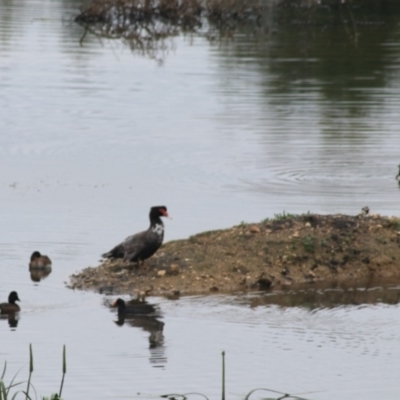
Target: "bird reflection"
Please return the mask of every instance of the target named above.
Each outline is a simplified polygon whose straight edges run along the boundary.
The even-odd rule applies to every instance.
[[[52,269],[51,268],[41,269],[34,268],[30,268],[29,270],[31,279],[34,282],[40,282],[41,280],[46,278],[52,271]]]
[[[163,331],[165,323],[160,320],[157,308],[141,299],[135,299],[128,302],[121,308],[121,299],[117,299],[113,304],[113,308],[118,307],[117,318],[118,319],[113,322],[118,326],[128,325],[135,328],[140,328],[149,333],[149,338],[150,362],[156,367],[163,367],[166,362]]]
[[[18,318],[16,318],[16,314],[14,313],[11,313],[7,314],[0,314],[0,319],[6,320],[7,318],[10,329],[11,328],[16,328],[18,324]]]
[[[115,321],[116,325],[121,326],[125,324],[129,325],[135,328],[140,328],[145,331],[150,333],[148,340],[149,340],[150,359],[149,359],[152,364],[157,367],[163,367],[167,360],[165,356],[164,338],[163,329],[165,324],[154,316],[131,316],[119,315],[117,320]]]
[[[164,323],[155,317],[149,316],[127,317],[123,316],[119,316],[117,320],[118,321],[114,321],[118,326],[122,326],[126,323],[133,327],[141,328],[145,331],[150,333],[149,340],[150,347],[152,348],[163,345],[164,338],[163,333]]]

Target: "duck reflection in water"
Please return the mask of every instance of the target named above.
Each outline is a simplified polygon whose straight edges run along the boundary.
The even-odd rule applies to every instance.
[[[118,320],[114,321],[118,326],[122,326],[126,323],[133,327],[141,328],[145,331],[150,333],[149,340],[149,347],[154,348],[163,345],[164,338],[163,333],[164,323],[156,318],[155,316],[132,316],[118,315]]]
[[[46,278],[52,271],[51,267],[47,269],[31,269],[29,270],[30,274],[30,277],[33,282],[40,282],[41,280]]]
[[[16,328],[18,324],[19,319],[17,318],[15,313],[11,313],[7,314],[0,314],[0,319],[7,320],[10,328]]]
[[[166,361],[164,354],[164,336],[163,334],[164,322],[160,321],[157,308],[153,305],[146,302],[143,297],[142,297],[126,302],[120,298],[115,301],[112,305],[113,308],[118,308],[117,314],[118,318],[115,322],[116,325],[121,326],[127,324],[135,328],[140,328],[149,333],[149,348],[151,353],[150,362],[154,364],[163,365]]]

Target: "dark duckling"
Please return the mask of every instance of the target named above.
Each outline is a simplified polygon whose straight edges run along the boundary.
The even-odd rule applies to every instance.
[[[103,254],[102,257],[107,258],[121,258],[125,261],[136,262],[138,263],[147,259],[153,255],[160,247],[163,241],[164,235],[164,225],[160,217],[168,217],[167,207],[163,206],[155,206],[150,209],[149,217],[150,221],[150,227],[145,231],[130,236],[107,253]]]
[[[20,308],[15,302],[20,300],[16,291],[12,291],[9,295],[8,299],[8,303],[1,303],[0,306],[0,313],[4,314],[8,314],[13,313],[20,311]]]
[[[43,255],[38,251],[34,251],[36,252],[33,252],[30,259],[29,268],[39,268],[37,269],[44,268],[50,268],[52,264],[52,262],[48,256],[47,255]]]
[[[122,299],[118,298],[112,305],[112,307],[118,307],[118,316],[129,316],[142,315],[151,314],[155,312],[156,310],[154,306],[143,301],[137,300],[139,299],[132,300],[127,303]]]

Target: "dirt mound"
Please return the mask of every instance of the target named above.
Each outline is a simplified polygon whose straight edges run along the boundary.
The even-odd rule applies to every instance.
[[[297,284],[311,285],[320,282],[333,284],[350,280],[361,283],[376,278],[400,279],[400,219],[392,217],[370,216],[322,215],[311,214],[296,215],[283,214],[257,224],[242,224],[225,230],[211,231],[192,236],[188,239],[168,242],[150,259],[141,266],[124,263],[120,260],[106,261],[98,267],[84,269],[81,273],[71,276],[70,288],[97,290],[131,294],[142,291],[150,291],[155,295],[197,294],[215,292],[229,293],[252,290],[267,290]]]

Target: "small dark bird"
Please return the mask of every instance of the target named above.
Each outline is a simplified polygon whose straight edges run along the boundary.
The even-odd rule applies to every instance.
[[[9,295],[8,299],[8,303],[1,303],[0,306],[0,313],[5,314],[9,314],[14,313],[20,311],[20,308],[15,302],[20,300],[16,291],[12,291]]]
[[[399,170],[395,178],[395,179],[399,181],[400,175],[400,165],[399,163],[398,168]]]
[[[118,316],[129,316],[142,315],[151,314],[155,312],[156,310],[154,306],[144,301],[141,301],[137,299],[132,300],[127,303],[122,299],[118,298],[112,305],[112,307],[118,307]]]
[[[149,217],[150,221],[150,226],[147,230],[128,237],[123,242],[119,244],[110,251],[101,256],[105,258],[123,258],[124,261],[136,262],[138,263],[147,259],[153,255],[160,247],[163,241],[164,235],[164,225],[160,217],[168,217],[167,207],[163,206],[155,206],[150,209]]]
[[[29,268],[39,268],[37,269],[46,268],[50,268],[52,264],[52,262],[48,256],[46,255],[41,255],[40,251],[37,251],[33,252],[30,259]]]

